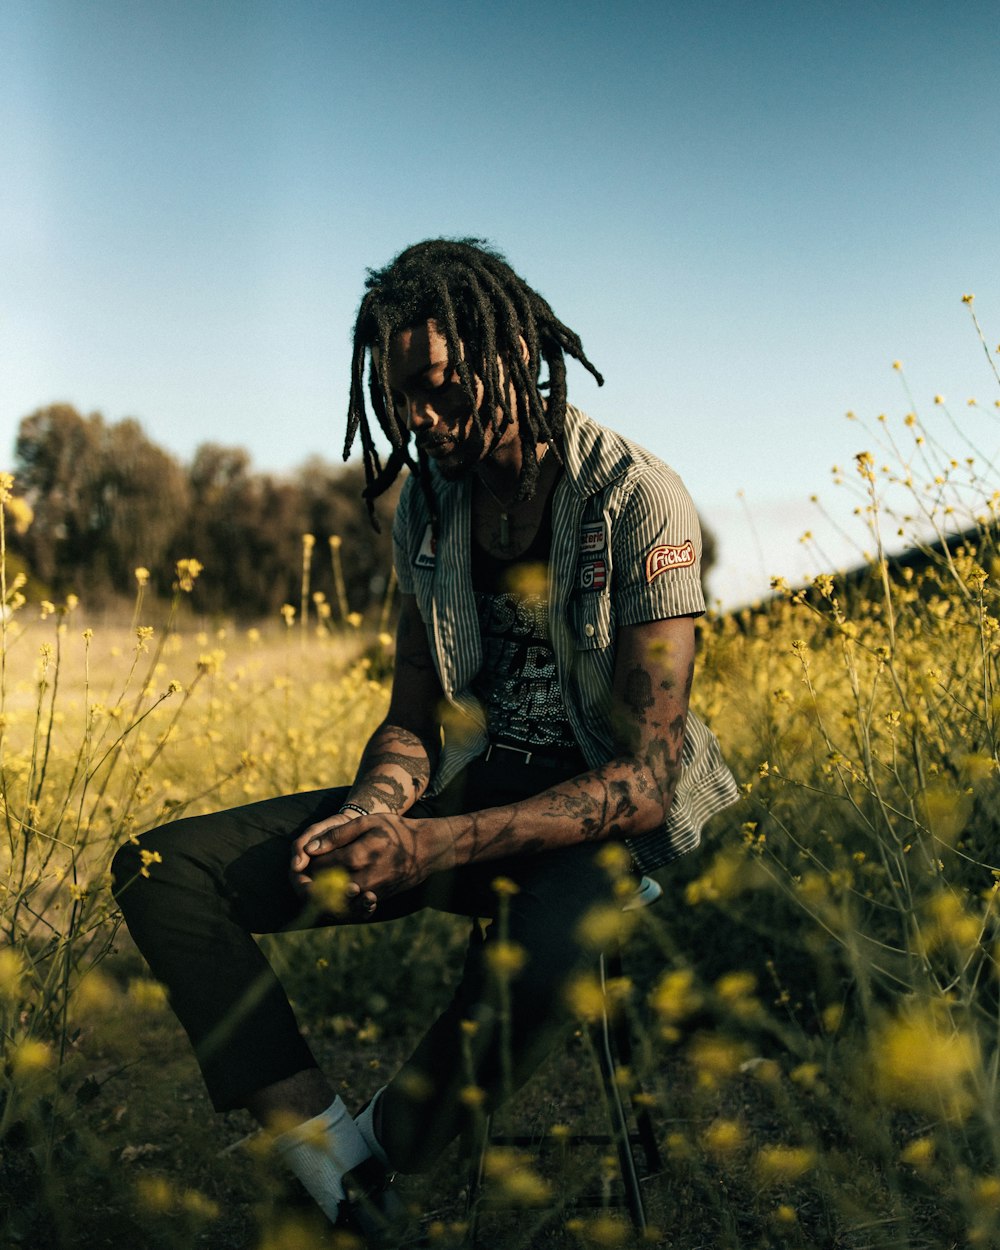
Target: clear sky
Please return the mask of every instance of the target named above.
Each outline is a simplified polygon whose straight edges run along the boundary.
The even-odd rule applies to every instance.
[[[902,357],[916,403],[931,408],[935,392],[964,401],[999,397],[960,296],[969,291],[994,346],[1000,338],[1000,0],[945,3],[857,0],[532,0],[365,0],[0,0],[0,464],[11,463],[18,420],[54,400],[141,421],[149,436],[186,460],[202,440],[248,447],[258,469],[289,469],[315,452],[335,460],[342,445],[350,330],[366,270],[422,236],[454,234],[488,236],[580,335],[607,382],[603,390],[571,365],[570,397],[594,416],[641,442],[679,469],[720,546],[713,592],[729,605],[765,592],[769,575],[822,571],[797,540],[815,521],[814,492],[834,515],[851,509],[830,484],[830,469],[867,445],[844,412],[903,414],[909,406],[891,362]],[[830,539],[831,559],[851,558]]]

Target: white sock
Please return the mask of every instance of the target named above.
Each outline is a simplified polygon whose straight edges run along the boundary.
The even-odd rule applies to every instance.
[[[376,1105],[387,1087],[382,1086],[373,1096],[366,1106],[355,1119],[355,1123],[363,1138],[371,1155],[385,1167],[389,1167],[389,1160],[383,1148],[376,1135],[374,1127],[374,1114]]]
[[[324,1112],[276,1137],[273,1146],[287,1167],[294,1173],[331,1222],[336,1220],[339,1203],[344,1197],[343,1176],[372,1154],[339,1095]]]

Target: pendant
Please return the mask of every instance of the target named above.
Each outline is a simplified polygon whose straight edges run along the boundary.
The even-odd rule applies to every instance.
[[[499,533],[501,547],[506,550],[510,545],[510,535],[509,518],[507,513],[502,511],[500,514],[499,521],[500,528]]]

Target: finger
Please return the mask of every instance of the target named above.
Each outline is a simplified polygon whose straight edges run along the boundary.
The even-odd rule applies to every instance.
[[[304,897],[308,897],[313,883],[312,878],[299,872],[293,872],[289,874],[291,884],[296,893]]]
[[[352,817],[348,815],[339,813],[320,821],[314,822],[309,826],[293,840],[292,845],[295,851],[301,852],[307,843],[341,825],[348,823]]]

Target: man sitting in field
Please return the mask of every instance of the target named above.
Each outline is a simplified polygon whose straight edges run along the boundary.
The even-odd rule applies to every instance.
[[[578,338],[494,250],[476,241],[431,240],[412,247],[369,277],[356,324],[346,455],[360,432],[369,504],[409,466],[394,524],[395,562],[402,596],[390,709],[368,742],[352,786],[273,798],[226,812],[178,820],[120,849],[113,866],[116,892],[129,927],[191,1039],[215,1107],[246,1107],[264,1124],[281,1125],[278,1149],[331,1220],[346,1220],[345,1195],[371,1188],[381,1171],[424,1171],[464,1125],[463,1089],[473,1082],[492,1109],[504,1085],[523,1082],[564,1012],[561,989],[585,958],[575,936],[581,916],[614,898],[611,878],[595,857],[606,839],[623,843],[637,873],[651,871],[694,847],[706,819],[738,796],[713,735],[688,709],[695,650],[695,618],[703,612],[698,517],[678,476],[655,457],[567,405],[565,355],[575,358],[601,383]],[[504,878],[507,940],[520,949],[524,963],[510,985],[509,1021],[502,1030],[489,958],[498,927],[473,924],[468,954],[454,997],[394,1079],[353,1119],[312,1057],[277,979],[251,936],[304,923],[373,923],[429,906],[479,919],[496,915],[498,878]],[[331,866],[347,873],[346,914],[318,914],[313,878]],[[373,444],[368,406],[393,447],[384,465]],[[148,876],[141,874],[140,850],[160,853]]]

